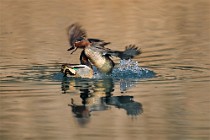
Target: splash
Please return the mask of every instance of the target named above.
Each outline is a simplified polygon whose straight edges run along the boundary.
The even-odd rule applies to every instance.
[[[130,60],[121,60],[119,64],[120,65],[118,65],[113,69],[112,73],[112,77],[122,79],[120,78],[125,79],[134,79],[147,78],[151,78],[155,76],[155,73],[152,71],[146,68],[143,68],[139,66],[137,61],[132,60],[128,59]]]
[[[151,78],[155,76],[155,73],[153,71],[146,68],[140,67],[137,61],[132,60],[128,59],[130,60],[120,60],[120,63],[115,66],[111,74],[108,75],[103,73],[99,72],[95,66],[93,66],[93,68],[94,74],[93,79],[98,79],[111,78],[117,80],[124,80],[126,84],[127,84],[127,80],[126,82],[125,80],[132,79],[132,81],[136,79],[136,80],[146,78]],[[123,81],[122,83],[124,83]]]

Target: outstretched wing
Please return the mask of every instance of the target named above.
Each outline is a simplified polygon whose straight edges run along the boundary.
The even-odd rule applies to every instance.
[[[92,46],[98,46],[103,47],[110,44],[112,42],[105,42],[104,40],[92,38],[88,38],[88,40],[91,44],[92,42]]]
[[[121,55],[122,58],[120,59],[130,59],[136,56],[141,54],[142,53],[140,49],[135,45],[130,45],[126,46],[126,47],[125,51],[121,54],[122,56]]]
[[[92,46],[98,46],[102,48],[107,45],[111,43],[109,42],[104,42],[104,40],[92,38],[89,38],[87,39],[87,34],[85,29],[83,29],[81,25],[77,23],[73,23],[75,24],[70,25],[67,30],[67,32],[69,39],[69,43],[71,47],[68,50],[68,51],[73,50],[72,54],[75,50],[76,51],[77,48],[75,48],[74,43],[79,40],[81,39],[81,40],[85,38],[90,42],[91,44],[92,42]]]
[[[108,50],[105,55],[109,55],[113,56],[118,57],[121,59],[127,59],[125,60],[130,59],[131,59],[136,56],[140,54],[141,54],[141,50],[137,47],[135,46],[137,45],[128,45],[127,47],[126,45],[125,51],[118,51]]]
[[[74,44],[76,41],[77,40],[82,37],[85,38],[87,37],[87,34],[85,29],[83,29],[81,25],[77,23],[73,23],[75,24],[70,25],[67,30],[67,33],[69,38],[69,42],[73,50],[74,48]]]

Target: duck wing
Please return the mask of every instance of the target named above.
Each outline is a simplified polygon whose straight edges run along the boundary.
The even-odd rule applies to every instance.
[[[67,34],[69,38],[69,43],[71,47],[71,48],[67,50],[69,51],[75,49],[74,43],[79,40],[82,39],[86,38],[88,39],[87,40],[94,45],[91,46],[98,46],[103,47],[111,43],[109,42],[105,42],[104,40],[93,38],[87,38],[87,32],[86,31],[79,23],[75,23],[71,25],[67,28]]]
[[[92,38],[88,38],[88,40],[91,44],[92,42],[92,46],[98,46],[103,47],[111,43],[112,42],[105,42],[104,40]]]
[[[87,36],[86,30],[81,27],[83,26],[79,25],[81,24],[75,23],[71,25],[67,28],[67,34],[69,38],[69,43],[71,47],[70,50],[74,49],[74,47],[75,49],[74,44],[76,41],[77,40],[82,37],[82,38],[86,38]]]
[[[135,45],[130,45],[126,46],[126,47],[124,51],[116,51],[110,50],[110,49],[103,53],[103,55],[108,55],[118,57],[121,59],[127,59],[125,60],[130,59],[131,59],[136,56],[142,53],[140,49]]]

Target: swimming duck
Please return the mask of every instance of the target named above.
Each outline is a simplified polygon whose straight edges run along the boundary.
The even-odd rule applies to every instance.
[[[92,78],[94,74],[93,69],[88,66],[84,65],[72,64],[63,64],[61,67],[61,72],[64,73],[65,76],[73,77],[82,78]]]
[[[126,47],[124,51],[114,51],[108,48],[105,48],[106,45],[110,44],[110,42],[106,42],[100,39],[88,38],[87,37],[86,29],[85,31],[82,27],[82,26],[77,23],[70,25],[68,29],[69,42],[71,47],[67,50],[69,51],[73,50],[71,54],[77,50],[77,48],[79,48],[83,49],[80,56],[80,63],[89,67],[92,68],[92,64],[93,65],[101,72],[107,74],[111,73],[113,68],[116,65],[110,57],[113,56],[118,57],[121,59],[130,59],[137,55],[138,55],[142,52],[134,45],[130,45]]]

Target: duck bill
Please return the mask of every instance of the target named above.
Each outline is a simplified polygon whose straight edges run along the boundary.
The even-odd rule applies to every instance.
[[[69,48],[67,51],[71,51],[72,50],[71,54],[72,54],[78,49],[74,47]]]
[[[72,46],[72,47],[67,50],[68,51],[70,51],[76,48]]]
[[[77,49],[78,48],[73,48],[73,47],[69,49],[66,51],[71,51],[72,50],[71,54],[73,54]]]

